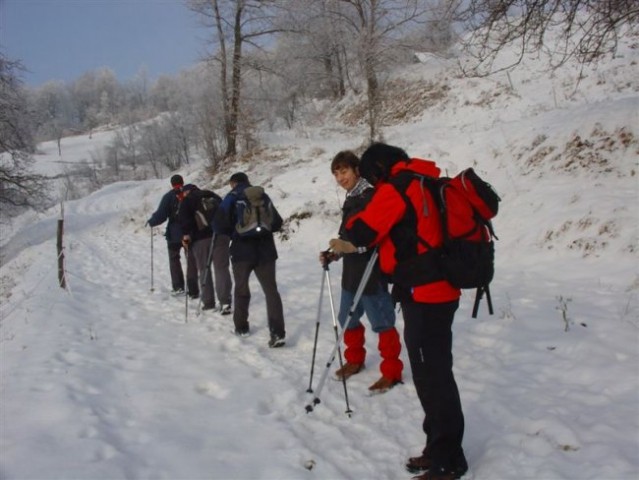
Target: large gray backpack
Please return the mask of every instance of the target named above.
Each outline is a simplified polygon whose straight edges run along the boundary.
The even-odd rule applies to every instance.
[[[261,186],[249,186],[239,195],[235,204],[235,215],[236,221],[235,230],[240,237],[257,237],[271,234],[280,228],[276,224],[276,220],[279,216],[276,211],[270,199]],[[273,227],[277,227],[275,231]]]

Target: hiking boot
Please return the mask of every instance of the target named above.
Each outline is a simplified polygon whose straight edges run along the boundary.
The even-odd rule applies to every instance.
[[[203,311],[214,310],[215,308],[215,304],[211,304],[213,305],[206,305],[202,306],[201,310]]]
[[[271,335],[268,345],[271,348],[277,348],[281,347],[285,345],[285,341],[284,337],[281,337],[277,335]]]
[[[180,288],[170,291],[172,292],[169,293],[173,296],[181,296],[185,294],[185,293],[184,289]]]
[[[189,298],[192,300],[200,299],[199,298],[199,294],[189,294]]]
[[[247,337],[251,334],[250,333],[248,328],[244,330],[241,330],[235,329],[233,333],[237,336],[242,337]]]
[[[431,465],[431,457],[425,454],[420,455],[422,456],[414,457],[410,457],[407,462],[405,466],[406,470],[411,473],[420,473],[429,469]]]
[[[348,362],[335,372],[335,376],[336,376],[338,380],[345,380],[358,373],[364,368],[364,363],[348,363]]]
[[[220,311],[221,315],[227,315],[231,314],[231,305],[229,304],[222,304],[220,308]]]
[[[368,388],[371,393],[385,393],[396,385],[402,381],[398,380],[393,380],[383,376]]]
[[[427,453],[417,457],[410,457],[405,466],[407,471],[411,473],[419,473],[430,469],[432,463],[430,455]],[[455,460],[452,472],[447,472],[453,475],[451,478],[459,478],[465,474],[468,470],[468,465],[465,457],[463,453]],[[419,476],[413,478],[424,480],[428,480],[432,478],[439,478],[437,477],[423,477]],[[434,475],[434,472],[430,473]]]
[[[412,480],[454,480],[460,477],[455,477],[453,473],[432,473],[427,471],[422,474],[417,476],[412,477]]]
[[[468,469],[467,465],[464,460],[465,465],[463,468],[460,464],[451,470],[443,469],[437,469],[437,471],[432,471],[432,468],[418,476],[412,477],[413,480],[456,480],[462,477],[466,473]]]

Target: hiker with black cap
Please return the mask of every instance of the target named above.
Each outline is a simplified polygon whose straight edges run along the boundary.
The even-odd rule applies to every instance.
[[[249,287],[249,279],[252,272],[256,275],[266,299],[267,319],[270,336],[268,346],[272,348],[280,347],[285,344],[285,326],[282,302],[276,280],[276,261],[278,257],[273,235],[282,225],[282,219],[261,187],[252,187],[245,172],[237,172],[230,177],[229,183],[232,190],[224,198],[216,213],[216,224],[220,231],[231,236],[230,254],[234,280],[234,305],[233,318],[236,335],[245,336],[249,334],[249,307],[251,295]],[[238,212],[241,205],[247,205],[249,194],[256,194],[265,210],[262,219],[268,218],[268,224],[255,226],[255,233],[242,227]]]
[[[173,175],[170,180],[172,189],[164,194],[157,209],[152,215],[146,223],[151,227],[155,227],[167,221],[165,236],[167,241],[170,273],[171,277],[173,295],[183,295],[185,291],[185,282],[184,275],[181,263],[180,252],[182,248],[182,231],[178,219],[178,212],[182,194],[182,189],[184,181],[181,175]],[[199,295],[199,288],[195,260],[192,254],[187,254],[187,272],[188,276],[187,281],[189,291],[193,295]]]
[[[200,199],[197,193],[199,191],[198,187],[192,184],[188,184],[182,187],[184,196],[179,211],[178,217],[182,232],[182,244],[193,256],[195,260],[197,278],[200,279],[202,307],[203,311],[215,309],[215,297],[214,288],[210,265],[210,251],[213,233],[211,228],[199,228],[197,217]],[[189,295],[193,298],[198,298],[192,296],[189,290]]]

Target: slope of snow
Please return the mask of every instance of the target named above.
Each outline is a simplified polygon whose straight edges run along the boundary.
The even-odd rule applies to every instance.
[[[330,160],[339,149],[360,147],[366,128],[356,121],[344,126],[326,118],[326,126],[262,134],[268,148],[258,163],[240,164],[209,179],[196,166],[182,172],[188,180],[226,194],[226,180],[232,171],[247,170],[253,183],[265,185],[288,224],[279,241],[278,280],[285,307],[288,343],[283,349],[268,350],[264,299],[257,282],[252,282],[251,336],[245,339],[232,336],[232,319],[209,313],[197,315],[196,306],[170,296],[163,227],[150,232],[144,225],[168,185],[168,180],[118,183],[65,205],[65,254],[69,290],[57,287],[55,237],[58,210],[21,216],[2,236],[0,355],[1,383],[0,478],[5,479],[206,479],[409,479],[402,462],[423,448],[422,412],[413,387],[405,351],[405,383],[380,396],[369,397],[367,387],[379,377],[375,336],[368,334],[368,368],[348,382],[349,403],[355,414],[348,418],[342,384],[328,379],[314,412],[305,413],[322,273],[316,255],[336,233],[342,196],[329,171]],[[420,114],[388,124],[384,131],[387,142],[404,147],[411,155],[432,158],[451,174],[472,165],[492,183],[503,199],[497,219],[497,274],[491,288],[496,315],[490,317],[482,303],[478,320],[469,318],[474,294],[466,291],[455,322],[455,368],[466,419],[464,446],[470,466],[467,479],[633,479],[639,477],[638,226],[638,93],[635,50],[627,49],[620,58],[586,71],[575,94],[575,69],[564,68],[549,78],[532,58],[508,78],[459,79],[449,65],[433,62],[411,67],[410,81],[448,79],[446,92]],[[335,338],[326,293],[321,317],[313,387],[323,372]],[[80,160],[105,137],[75,137],[72,160]],[[333,296],[339,296],[340,263],[329,271]],[[58,151],[44,144],[40,161],[53,166]]]

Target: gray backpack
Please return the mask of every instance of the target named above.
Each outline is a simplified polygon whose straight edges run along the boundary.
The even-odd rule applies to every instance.
[[[235,230],[240,237],[258,237],[271,234],[279,229],[275,220],[279,217],[270,199],[261,186],[251,186],[245,189],[243,193],[239,194],[235,205],[235,215],[236,221]],[[273,227],[277,227],[275,231]]]

